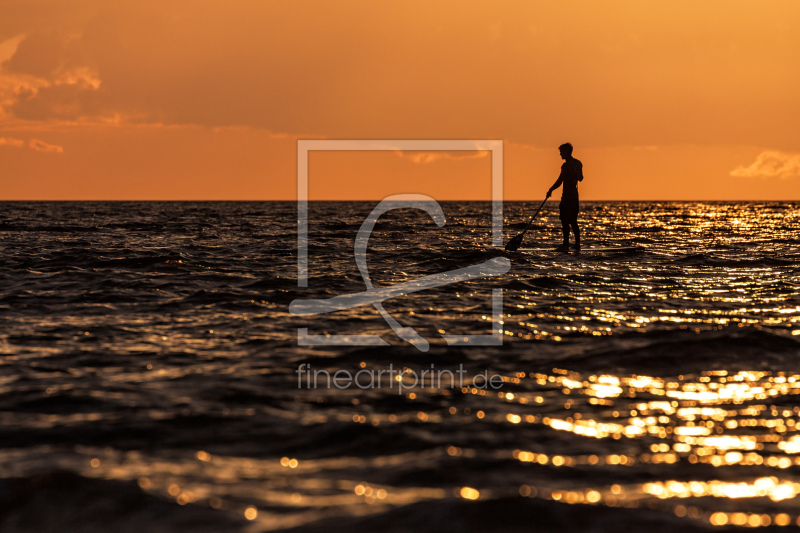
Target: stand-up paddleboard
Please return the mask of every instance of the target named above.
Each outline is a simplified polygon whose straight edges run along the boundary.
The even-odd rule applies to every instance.
[[[545,248],[541,247],[533,248],[526,247],[517,249],[518,252],[529,253],[536,253],[551,252],[562,253],[585,254],[608,253],[624,253],[641,252],[645,250],[643,247],[637,246],[585,246],[579,251],[572,249],[565,251],[552,248]]]

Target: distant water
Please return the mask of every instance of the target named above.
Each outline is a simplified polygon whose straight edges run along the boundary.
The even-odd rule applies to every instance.
[[[442,203],[448,223],[440,229],[420,210],[393,211],[381,218],[370,240],[368,265],[377,288],[505,256],[512,260],[509,274],[422,291],[384,302],[388,314],[430,341],[431,349],[423,353],[400,339],[371,305],[313,317],[292,316],[288,305],[296,299],[325,298],[366,290],[353,258],[353,239],[373,203],[310,203],[308,288],[297,288],[297,213],[294,203],[6,202],[0,208],[0,531],[461,531],[702,530],[712,525],[783,526],[800,524],[800,305],[800,203],[592,202],[582,204],[585,246],[640,246],[638,252],[559,254],[550,250],[561,241],[556,202],[548,204],[525,239],[530,252],[507,253],[491,246],[489,203]],[[492,333],[492,289],[503,289],[503,346],[446,346],[441,336]],[[372,389],[311,387],[297,375],[300,364],[313,371],[374,377]],[[380,335],[388,346],[297,346],[300,327],[312,335]],[[520,231],[536,204],[505,204],[505,241]],[[412,387],[423,370],[460,371],[467,382],[452,388],[449,381]],[[498,389],[476,387],[484,376],[498,376]],[[400,381],[388,369],[406,369]]]

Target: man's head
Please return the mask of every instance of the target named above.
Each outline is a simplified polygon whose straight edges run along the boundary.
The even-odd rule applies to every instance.
[[[573,146],[568,142],[559,146],[559,151],[561,155],[562,159],[567,159],[571,157],[573,149]]]

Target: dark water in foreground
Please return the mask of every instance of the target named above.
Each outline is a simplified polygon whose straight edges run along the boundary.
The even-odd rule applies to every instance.
[[[588,245],[639,245],[643,252],[602,254],[506,253],[491,247],[489,204],[444,203],[447,225],[439,229],[423,212],[404,210],[382,216],[370,240],[369,269],[375,286],[385,286],[505,256],[513,263],[508,274],[423,291],[384,302],[387,313],[431,342],[426,353],[400,340],[371,305],[313,317],[291,316],[288,305],[295,299],[324,298],[366,290],[353,258],[353,238],[372,205],[363,203],[310,204],[308,288],[297,288],[296,210],[293,203],[3,203],[0,215],[0,531],[411,531],[688,531],[732,526],[796,526],[800,517],[800,404],[800,203],[585,203],[582,214]],[[491,294],[503,288],[502,346],[447,346],[441,336],[492,333]],[[313,335],[380,335],[387,346],[297,346],[298,327]],[[372,388],[327,388],[322,373],[316,389],[297,379],[301,364],[315,371],[356,375]],[[533,247],[554,247],[559,241],[556,204],[550,204],[525,242]],[[535,205],[506,204],[506,240],[521,230],[520,221]],[[462,387],[452,387],[449,378],[412,386],[423,370],[461,372]],[[483,387],[482,375],[497,376],[498,389]]]

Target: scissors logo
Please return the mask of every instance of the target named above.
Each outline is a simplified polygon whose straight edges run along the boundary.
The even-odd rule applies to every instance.
[[[439,228],[445,226],[445,215],[439,203],[429,196],[421,195],[388,196],[378,204],[362,224],[357,234],[354,247],[356,263],[366,287],[365,291],[323,299],[295,300],[291,303],[289,309],[292,314],[302,316],[318,315],[371,304],[399,337],[422,351],[429,350],[429,342],[412,327],[402,325],[384,309],[383,302],[391,298],[465,281],[504,274],[510,270],[510,261],[504,257],[496,257],[481,263],[462,268],[425,276],[383,288],[375,288],[370,277],[366,258],[368,242],[374,228],[381,215],[393,209],[410,208],[421,209],[428,213]]]

